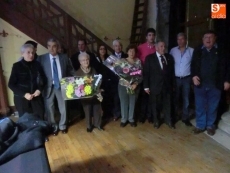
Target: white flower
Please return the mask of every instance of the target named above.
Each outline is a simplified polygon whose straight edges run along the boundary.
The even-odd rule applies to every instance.
[[[84,83],[84,79],[82,78],[78,78],[80,79],[76,79],[75,82],[78,86],[81,85],[85,84]]]

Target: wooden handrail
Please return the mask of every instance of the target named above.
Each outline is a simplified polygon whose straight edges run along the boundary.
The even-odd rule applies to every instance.
[[[77,41],[80,37],[86,39],[88,44],[88,48],[91,52],[96,53],[97,51],[97,47],[101,44],[105,45],[109,52],[113,52],[113,49],[107,44],[99,38],[88,29],[75,19],[68,14],[51,0],[14,0],[9,2],[13,5],[14,9],[18,10],[31,20],[35,21],[37,24],[48,32],[61,42],[61,44],[67,46],[68,52],[69,55],[73,54],[77,49]]]

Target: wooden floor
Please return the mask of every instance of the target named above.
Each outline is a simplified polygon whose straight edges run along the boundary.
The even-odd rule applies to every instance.
[[[70,127],[68,134],[60,134],[56,137],[50,136],[50,141],[46,143],[46,147],[51,168],[53,173],[123,173],[128,173],[132,172],[137,173],[149,173],[147,172],[159,173],[230,173],[230,151],[220,145],[204,134],[194,135],[191,132],[192,128],[185,127],[181,122],[177,123],[175,130],[171,130],[167,126],[163,125],[158,130],[153,128],[149,123],[141,124],[134,128],[129,125],[124,128],[119,127],[119,122],[110,122],[105,127],[105,131],[101,132],[96,129],[91,133],[87,133],[86,130],[85,121],[81,120]]]

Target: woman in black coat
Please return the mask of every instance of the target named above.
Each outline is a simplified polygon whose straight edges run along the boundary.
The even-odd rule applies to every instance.
[[[33,45],[29,44],[26,44],[21,47],[21,52],[23,59],[13,64],[11,74],[8,85],[11,90],[13,91],[14,95],[14,103],[20,117],[26,112],[30,113],[34,113],[38,115],[43,119],[44,113],[44,105],[41,93],[46,82],[46,78],[43,70],[39,62],[35,61],[34,58],[34,49]]]
[[[107,48],[102,44],[103,45],[99,45],[97,51],[97,60],[101,63],[100,72],[97,72],[103,75],[101,87],[102,88],[105,90],[102,92],[103,98],[103,100],[101,104],[103,112],[102,120],[109,121],[113,116],[113,101],[114,93],[112,89],[113,86],[114,88],[114,80],[118,82],[118,77],[108,68],[103,64],[104,62],[109,56],[107,52]],[[117,87],[117,84],[115,84],[115,87]]]

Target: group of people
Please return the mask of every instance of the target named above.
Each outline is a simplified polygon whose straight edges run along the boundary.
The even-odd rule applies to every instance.
[[[193,131],[195,135],[207,130],[209,135],[215,135],[215,127],[214,123],[217,116],[217,111],[222,91],[230,89],[230,64],[226,53],[217,46],[216,39],[216,35],[214,31],[207,31],[203,36],[203,43],[198,47],[194,49],[187,45],[187,36],[183,33],[177,34],[177,41],[178,45],[170,50],[170,53],[166,53],[166,45],[162,39],[155,42],[156,30],[150,27],[146,32],[146,42],[138,46],[134,45],[129,45],[126,50],[126,54],[122,50],[122,43],[118,40],[114,40],[112,44],[114,50],[113,55],[119,59],[123,58],[129,66],[138,66],[142,72],[142,77],[137,81],[131,82],[129,88],[133,92],[128,92],[127,87],[122,84],[121,78],[104,65],[103,63],[109,55],[105,45],[99,45],[96,56],[87,50],[87,42],[83,39],[78,40],[78,49],[80,50],[69,59],[66,54],[59,54],[60,43],[54,39],[49,39],[47,42],[48,53],[40,56],[36,56],[36,51],[37,43],[30,41],[25,43],[21,48],[22,59],[13,64],[12,70],[8,86],[14,93],[14,102],[20,117],[26,112],[33,112],[37,114],[42,118],[46,117],[56,128],[52,135],[57,135],[59,130],[63,133],[67,133],[67,116],[65,102],[62,96],[60,84],[60,79],[65,77],[74,76],[87,76],[97,74],[102,74],[101,94],[103,95],[103,101],[100,103],[95,97],[87,99],[81,99],[80,102],[73,102],[81,105],[85,115],[87,128],[87,132],[92,132],[93,128],[103,131],[103,127],[101,126],[102,118],[105,120],[112,119],[116,121],[121,117],[120,127],[125,127],[128,123],[133,127],[137,126],[135,116],[136,108],[140,109],[139,121],[143,123],[147,120],[152,123],[154,128],[158,129],[162,122],[161,115],[169,128],[175,129],[175,123],[173,116],[179,109],[181,95],[183,104],[181,120],[187,126],[191,126],[189,114],[190,94],[191,86],[194,85],[195,104],[196,126]],[[55,97],[60,114],[60,120],[58,124],[55,119]],[[139,98],[141,105],[136,104]]]

